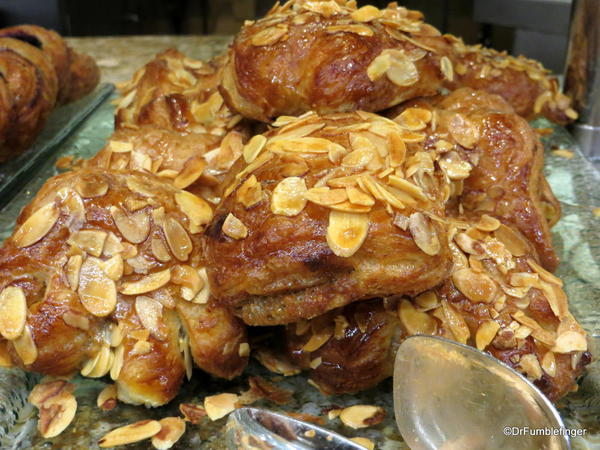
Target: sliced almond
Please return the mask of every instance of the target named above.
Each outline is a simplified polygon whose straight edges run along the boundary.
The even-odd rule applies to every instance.
[[[263,46],[272,45],[276,43],[282,39],[288,32],[288,26],[285,24],[278,24],[278,25],[266,28],[257,33],[252,37],[251,41],[252,45],[257,46]]]
[[[425,334],[434,335],[437,331],[437,323],[434,318],[424,312],[416,310],[410,301],[406,300],[402,300],[400,303],[398,312],[401,321],[409,335],[420,334]]]
[[[72,255],[67,262],[65,270],[68,282],[71,289],[76,291],[78,288],[80,271],[83,260],[82,255]]]
[[[530,252],[528,243],[524,239],[522,236],[510,228],[503,224],[501,224],[494,232],[494,236],[501,242],[503,243],[513,256],[523,256]]]
[[[370,195],[357,188],[353,187],[346,187],[346,194],[350,203],[357,205],[370,206],[374,205],[375,201]]]
[[[358,22],[369,22],[374,20],[380,17],[382,13],[377,7],[370,5],[366,5],[352,12],[351,15],[352,19]]]
[[[177,177],[174,179],[173,184],[176,188],[181,189],[185,189],[196,181],[202,174],[206,166],[206,162],[203,158],[197,157],[199,158],[191,158],[185,163],[183,168]]]
[[[416,245],[426,254],[432,256],[437,255],[440,251],[441,245],[434,227],[429,219],[424,214],[417,212],[410,215],[409,220],[409,229]]]
[[[33,387],[28,397],[28,401],[35,406],[39,408],[50,399],[63,393],[72,393],[75,389],[75,385],[62,379],[61,379],[51,381],[41,382]]]
[[[494,301],[498,295],[498,287],[496,284],[490,277],[483,273],[478,273],[470,269],[464,269],[456,270],[451,277],[458,290],[466,296],[470,301],[477,303],[490,303]]]
[[[193,244],[188,234],[179,221],[172,217],[167,217],[162,224],[165,236],[170,249],[174,256],[180,261],[187,261],[188,258],[193,249]]]
[[[153,420],[144,420],[115,429],[106,434],[98,441],[98,445],[102,448],[106,448],[129,444],[147,439],[159,433],[162,429],[160,422]]]
[[[183,414],[185,421],[189,422],[193,424],[199,424],[203,418],[207,416],[206,410],[202,406],[194,404],[188,403],[184,403],[179,406],[179,411]]]
[[[106,411],[114,409],[117,405],[117,387],[114,383],[105,387],[99,394],[97,398],[97,406],[102,410]]]
[[[345,425],[355,429],[364,428],[376,425],[382,422],[386,414],[385,410],[381,407],[370,405],[355,405],[343,409],[340,414],[339,418]]]
[[[153,255],[161,262],[167,262],[171,260],[171,256],[166,246],[160,238],[153,238],[151,242],[151,247]]]
[[[453,335],[455,340],[465,345],[470,336],[470,331],[464,319],[447,301],[442,301],[442,311],[444,320],[444,324],[448,326]]]
[[[197,270],[187,265],[178,265],[173,268],[171,281],[175,284],[182,286],[181,293],[182,296],[185,300],[192,301],[204,286],[204,281],[199,274]]]
[[[103,256],[111,257],[118,253],[124,252],[124,247],[121,242],[119,238],[113,233],[109,232],[106,240],[104,244],[103,252]]]
[[[478,141],[480,137],[479,129],[476,124],[462,114],[456,113],[451,116],[448,126],[451,135],[457,143],[464,147],[469,149],[473,148]]]
[[[551,377],[555,377],[557,372],[557,367],[555,355],[552,351],[547,351],[542,360],[541,366],[545,373],[546,373]]]
[[[320,153],[327,154],[332,151],[339,150],[345,151],[345,148],[327,139],[314,137],[287,138],[271,139],[267,144],[267,148],[273,152],[280,152],[318,154]]]
[[[114,221],[117,228],[126,240],[134,244],[138,244],[144,241],[148,236],[150,229],[150,222],[148,214],[141,210],[131,214],[125,213],[122,209],[113,206],[110,210]]]
[[[75,189],[79,194],[83,198],[92,198],[104,196],[107,192],[109,187],[107,182],[104,178],[99,175],[91,174],[87,174],[80,178],[77,182]]]
[[[236,193],[236,200],[241,203],[247,208],[249,208],[259,203],[262,199],[262,190],[261,185],[258,181],[254,175],[252,175],[242,183],[238,189]]]
[[[159,433],[155,434],[152,438],[152,444],[156,449],[163,450],[171,448],[181,437],[184,434],[186,426],[185,421],[179,417],[167,417],[160,420],[161,429]]]
[[[229,213],[222,225],[222,231],[225,235],[230,237],[234,239],[242,239],[246,238],[248,234],[248,230],[246,226],[235,216],[231,213]]]
[[[113,362],[114,357],[110,348],[109,345],[103,345],[98,353],[94,359],[93,367],[91,369],[85,376],[92,378],[98,378],[102,377],[107,374],[110,370]],[[83,369],[82,374],[83,376]]]
[[[314,188],[314,187],[305,192],[305,197],[307,200],[320,205],[327,206],[340,203],[345,201],[348,199],[347,194],[345,189],[331,189],[328,187],[322,187]]]
[[[248,357],[250,354],[250,347],[248,343],[244,342],[245,343],[241,343],[238,350],[238,355],[243,358]]]
[[[193,303],[202,304],[206,304],[210,296],[210,286],[208,281],[208,277],[206,268],[202,268],[198,270],[198,274],[202,280],[203,286],[200,291],[194,298],[192,301]]]
[[[170,269],[164,269],[166,270],[159,271],[143,277],[136,281],[122,283],[119,292],[126,295],[138,295],[150,292],[158,289],[169,283],[171,277],[171,273]]]
[[[520,357],[519,366],[520,370],[526,374],[528,379],[533,380],[537,380],[541,378],[543,374],[542,369],[536,355],[532,354],[527,354]]]
[[[264,147],[267,141],[266,137],[262,135],[256,135],[250,139],[243,149],[243,155],[245,162],[249,164],[249,163],[253,162]]]
[[[501,326],[496,322],[492,320],[486,320],[482,322],[477,330],[475,338],[477,348],[482,351],[492,342]]]
[[[105,274],[113,281],[118,281],[123,275],[124,271],[124,267],[123,258],[118,254],[117,254],[107,260],[100,263],[100,265]]]
[[[556,342],[554,346],[551,350],[556,353],[569,353],[575,351],[587,351],[587,341],[585,335],[581,333],[574,331],[570,330],[561,334],[556,338]]]
[[[419,72],[414,62],[403,52],[392,50],[383,50],[391,52],[390,66],[386,73],[387,78],[396,85],[402,87],[414,85],[419,79]]]
[[[394,168],[400,166],[404,162],[406,154],[406,145],[400,134],[396,132],[392,132],[387,135],[389,156],[390,156],[390,166]]]
[[[30,246],[42,239],[53,227],[57,221],[60,213],[58,208],[53,201],[43,206],[33,213],[19,228],[13,235],[12,238],[16,246],[21,248]]]
[[[116,381],[119,377],[124,361],[124,353],[125,349],[122,344],[115,348],[114,352],[114,356],[110,370],[110,375],[111,379]]]
[[[274,214],[282,215],[291,217],[300,213],[306,205],[307,201],[306,197],[307,189],[304,179],[297,177],[288,177],[279,182],[273,191],[271,199],[271,209]]]
[[[163,339],[165,334],[161,329],[161,322],[163,311],[163,307],[161,303],[147,296],[137,296],[135,302],[135,311],[143,327],[151,332],[153,336],[159,339]]]
[[[365,25],[355,24],[344,24],[340,25],[332,25],[327,27],[325,32],[332,33],[345,32],[349,33],[353,33],[362,36],[373,36],[374,32],[371,28]]]
[[[381,78],[391,67],[391,56],[384,51],[379,55],[372,60],[367,69],[367,75],[370,80],[374,82]]]
[[[454,71],[453,66],[451,61],[447,56],[443,56],[440,60],[440,67],[445,79],[451,82],[454,80]]]
[[[186,191],[181,191],[175,194],[175,200],[180,209],[189,218],[189,230],[192,234],[199,233],[204,225],[208,224],[212,218],[213,214],[210,206],[206,201],[195,195]]]
[[[68,311],[63,314],[62,319],[68,326],[86,331],[90,329],[90,322],[88,318],[82,314],[76,313]]]
[[[208,416],[212,421],[217,420],[225,416],[237,408],[238,397],[236,394],[228,393],[217,394],[219,395],[207,396],[204,400],[204,407]]]
[[[152,343],[149,342],[144,340],[138,340],[134,345],[131,351],[130,355],[144,355],[150,353],[152,350]]]
[[[38,352],[37,348],[33,339],[32,333],[29,325],[25,325],[23,331],[20,336],[12,341],[14,348],[16,352],[21,359],[24,365],[29,365],[34,363],[38,356]]]
[[[38,429],[44,438],[49,438],[56,437],[68,427],[74,418],[77,408],[77,403],[75,398],[72,394],[63,391],[59,395],[52,397],[41,405],[39,414]]]
[[[355,213],[350,213],[333,210],[329,214],[329,221],[327,231],[327,243],[335,255],[342,257],[350,257],[359,249],[367,237],[369,226],[369,217],[367,214]]]
[[[104,317],[112,313],[116,306],[117,296],[115,282],[106,275],[101,265],[102,261],[93,257],[88,257],[81,266],[78,291],[82,305],[92,314],[98,317]]]
[[[93,256],[97,257],[101,256],[105,242],[108,234],[104,231],[98,230],[81,230],[71,234],[66,243],[76,246],[80,249]]]
[[[415,107],[411,107],[406,109],[393,120],[404,128],[413,131],[418,131],[423,129],[427,127],[427,124],[431,121],[432,117],[432,112],[428,109]]]
[[[18,338],[23,332],[26,324],[27,310],[27,301],[23,289],[15,286],[8,286],[1,291],[0,296],[0,333],[6,340],[13,340]]]
[[[363,437],[353,437],[355,438],[350,438],[350,440],[368,450],[375,450],[375,446],[374,442],[367,438]]]

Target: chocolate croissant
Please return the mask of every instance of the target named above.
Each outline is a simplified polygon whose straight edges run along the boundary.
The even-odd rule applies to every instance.
[[[201,368],[217,376],[231,378],[241,373],[247,362],[245,327],[227,311],[209,302],[211,296],[199,239],[200,233],[211,216],[211,208],[201,199],[149,174],[84,169],[51,178],[18,218],[15,231],[0,250],[0,303],[3,313],[0,319],[0,346],[3,356],[19,367],[49,375],[68,376],[80,371],[83,376],[99,377],[109,374],[116,381],[119,398],[127,402],[158,406],[175,397],[186,371],[191,377],[192,359]]]
[[[453,222],[450,241],[454,263],[452,275],[437,287],[412,298],[400,297],[362,301],[286,327],[286,353],[299,365],[310,372],[311,380],[325,393],[351,393],[372,387],[382,380],[392,375],[394,356],[401,341],[410,335],[423,334],[442,336],[472,346],[489,353],[528,377],[552,400],[556,401],[574,388],[576,379],[591,360],[585,332],[568,310],[567,298],[559,279],[541,267],[535,260],[535,251],[518,231],[505,226],[489,215]]]
[[[30,145],[43,127],[50,113],[56,105],[77,99],[93,90],[99,80],[99,70],[94,61],[88,56],[79,54],[70,49],[56,32],[32,25],[22,25],[0,29],[0,162],[17,155]]]

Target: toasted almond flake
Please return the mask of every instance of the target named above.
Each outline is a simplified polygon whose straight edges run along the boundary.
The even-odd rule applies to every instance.
[[[112,384],[105,387],[99,394],[97,398],[97,406],[101,409],[105,411],[111,410],[115,408],[117,404],[117,388],[115,384]]]
[[[327,243],[335,255],[342,257],[350,257],[359,249],[367,237],[369,226],[369,218],[367,214],[355,213],[349,213],[340,211],[332,210],[329,215],[329,221],[327,231]]]
[[[538,274],[541,279],[549,283],[554,284],[560,287],[563,287],[563,282],[562,280],[546,270],[530,258],[527,261],[528,265]]]
[[[463,317],[456,311],[454,307],[444,300],[442,303],[442,309],[444,324],[448,326],[454,337],[454,339],[460,343],[466,344],[470,336],[470,331]]]
[[[181,294],[183,298],[191,302],[204,286],[205,282],[200,276],[197,270],[187,265],[178,265],[173,268],[172,273],[172,283],[182,286]]]
[[[508,249],[513,256],[522,256],[526,255],[529,251],[529,245],[522,236],[510,228],[503,224],[501,224],[494,232],[494,236]]]
[[[238,355],[243,358],[248,357],[250,354],[250,347],[248,343],[244,342],[245,343],[241,343],[238,350]]]
[[[525,373],[530,380],[537,380],[541,378],[543,374],[542,369],[536,355],[532,354],[527,354],[520,357],[519,366],[520,370]]]
[[[171,448],[181,437],[184,433],[186,427],[185,422],[182,418],[176,417],[167,417],[160,420],[161,429],[159,433],[155,434],[152,438],[152,444],[156,449],[163,450]]]
[[[110,314],[115,309],[117,299],[115,283],[106,274],[102,268],[102,261],[93,257],[88,257],[83,263],[80,270],[79,285],[78,291],[82,305],[92,314],[98,317],[104,317]]]
[[[475,226],[477,228],[483,231],[490,232],[494,231],[500,227],[501,223],[499,220],[484,213]]]
[[[184,415],[184,420],[193,424],[199,424],[203,418],[207,416],[205,409],[199,405],[188,403],[182,403],[179,407],[180,412]]]
[[[183,168],[177,177],[174,179],[173,184],[176,188],[181,189],[185,189],[196,181],[202,174],[206,166],[206,162],[203,158],[198,157],[194,158],[190,158],[188,161],[186,161]]]
[[[443,56],[440,60],[440,65],[442,73],[443,74],[445,79],[451,82],[454,80],[454,71],[453,66],[451,61],[447,56]]]
[[[456,181],[463,180],[469,177],[470,174],[473,167],[470,163],[461,159],[455,151],[451,151],[442,156],[438,162],[443,171],[444,171],[450,180]]]
[[[302,137],[298,138],[285,138],[271,139],[266,145],[268,149],[274,152],[307,153],[311,154],[328,153],[333,150],[345,150],[343,147],[327,139],[314,137]]]
[[[112,352],[109,345],[103,345],[98,353],[94,359],[94,364],[90,371],[86,376],[92,378],[98,378],[102,377],[107,374],[110,370],[113,362],[113,358]],[[82,372],[83,375],[83,369]]]
[[[371,163],[376,156],[376,151],[371,148],[359,148],[344,156],[341,162],[342,167],[346,167],[358,169],[366,167]]]
[[[53,201],[41,207],[26,220],[13,235],[12,238],[17,247],[27,247],[37,242],[45,236],[51,230],[58,219],[60,211]]]
[[[138,295],[150,292],[159,289],[168,283],[171,278],[171,273],[170,269],[164,269],[166,270],[159,271],[143,277],[136,281],[122,283],[119,292],[126,295]]]
[[[333,330],[327,327],[326,329],[320,330],[316,333],[313,333],[309,339],[306,343],[302,348],[302,351],[308,353],[313,352],[317,350],[327,343],[331,338],[333,334]]]
[[[371,206],[367,206],[354,204],[348,201],[344,201],[344,202],[336,204],[330,205],[328,207],[333,210],[341,212],[352,213],[366,213],[371,210]]]
[[[451,277],[458,290],[466,296],[470,301],[477,303],[490,303],[494,301],[498,294],[498,287],[496,284],[490,277],[483,273],[478,273],[470,269],[464,269],[456,270]]]
[[[288,26],[285,24],[279,24],[272,27],[266,28],[255,34],[253,36],[251,40],[252,45],[257,46],[263,46],[272,45],[276,43],[282,39],[286,35],[288,31]]]
[[[230,237],[234,239],[242,239],[246,238],[248,234],[248,230],[246,226],[235,216],[231,213],[229,213],[222,225],[222,231],[225,235]]]
[[[340,419],[345,425],[355,429],[364,428],[378,424],[383,420],[386,414],[384,409],[380,407],[371,405],[355,405],[343,409],[340,413]]]
[[[372,60],[367,69],[367,75],[369,79],[373,82],[381,78],[391,67],[391,56],[384,51],[379,55]]]
[[[204,225],[208,224],[212,218],[213,215],[212,210],[208,203],[199,197],[187,191],[181,191],[175,194],[175,200],[180,209],[189,218],[189,229],[192,234],[199,233]]]
[[[8,286],[1,291],[0,296],[0,333],[6,340],[13,340],[22,335],[26,324],[27,310],[27,303],[24,291],[20,287]]]
[[[424,192],[423,192],[422,188],[410,182],[405,179],[395,175],[389,175],[388,179],[389,185],[399,189],[414,198],[421,201],[427,201],[428,199]]]
[[[208,416],[212,421],[217,420],[225,416],[237,408],[238,397],[236,394],[228,393],[224,393],[216,395],[204,397],[204,407]]]
[[[393,224],[404,231],[408,230],[409,224],[409,217],[399,213],[396,213],[394,216]]]
[[[79,195],[83,198],[91,198],[104,196],[107,192],[109,187],[107,181],[99,175],[94,175],[90,174],[82,177],[77,181],[75,188]]]
[[[254,161],[258,155],[262,150],[267,142],[267,138],[262,135],[257,135],[252,137],[248,143],[244,146],[243,151],[243,155],[244,159],[248,164]]]
[[[351,203],[356,205],[371,206],[375,203],[374,199],[368,194],[357,188],[353,187],[347,187],[346,192],[348,199]]]
[[[89,330],[90,326],[90,322],[88,318],[82,314],[76,313],[70,311],[66,311],[62,317],[64,322],[69,326],[80,329],[85,331]]]
[[[122,209],[113,206],[110,209],[113,219],[117,228],[126,240],[134,244],[138,244],[144,241],[148,236],[150,229],[150,225],[149,216],[143,211],[138,211],[132,214],[125,213]]]
[[[427,124],[431,121],[432,117],[432,112],[428,109],[416,107],[412,107],[406,109],[393,120],[404,128],[413,131],[418,131],[423,129],[427,127]]]
[[[367,449],[368,450],[374,450],[375,446],[374,442],[367,438],[363,437],[353,437],[355,438],[350,438],[350,440],[359,445]]]
[[[551,350],[545,353],[545,354],[542,360],[541,366],[544,372],[548,374],[551,378],[556,376],[557,368],[556,359],[554,354]]]
[[[561,334],[556,338],[556,342],[554,346],[551,350],[556,353],[569,353],[575,351],[587,351],[587,341],[585,335],[581,333],[574,331],[570,330]]]
[[[203,284],[203,286],[196,296],[192,300],[193,303],[202,304],[206,304],[210,296],[210,286],[208,280],[207,272],[206,268],[202,268],[198,270],[198,274]]]
[[[345,189],[331,189],[328,187],[321,187],[317,188],[312,188],[307,191],[305,195],[305,198],[313,203],[325,206],[331,205],[343,202],[347,200],[347,194]]]
[[[79,276],[81,267],[83,260],[82,255],[72,255],[67,262],[65,269],[66,276],[70,286],[72,290],[77,290],[79,282]]]
[[[367,5],[362,7],[351,13],[351,18],[358,22],[369,22],[375,20],[381,16],[381,11],[376,7],[371,5]]]
[[[476,342],[476,346],[478,349],[483,351],[492,341],[495,337],[500,327],[498,323],[492,320],[487,320],[482,322],[477,330],[475,338]]]
[[[109,232],[105,241],[103,251],[103,256],[111,257],[115,255],[124,251],[124,248],[119,238],[113,233]]]
[[[171,260],[170,254],[166,246],[161,239],[157,238],[153,238],[151,242],[151,247],[153,255],[161,262],[167,262]]]
[[[390,66],[386,73],[387,78],[396,85],[402,87],[414,85],[419,79],[419,72],[414,62],[405,54],[403,52],[391,50],[384,50],[391,52]]]
[[[124,361],[124,353],[125,349],[122,344],[115,348],[114,353],[114,358],[110,370],[110,375],[111,379],[116,381],[119,377]]]
[[[122,344],[123,336],[123,323],[119,323],[117,324],[111,324],[110,330],[109,343],[111,347],[117,347]]]
[[[72,234],[66,242],[76,246],[90,255],[97,257],[101,256],[105,242],[108,234],[104,231],[98,230],[81,230]]]
[[[50,403],[51,398],[58,396],[64,393],[72,393],[75,389],[75,385],[72,384],[63,379],[58,379],[56,380],[41,382],[33,387],[28,397],[28,401],[39,409],[46,402]]]
[[[133,149],[133,144],[130,142],[126,142],[111,140],[109,140],[108,145],[109,150],[114,153],[127,153],[132,151]]]
[[[400,166],[404,161],[406,153],[406,146],[402,137],[398,132],[392,132],[387,135],[389,155],[390,157],[390,166],[394,168]]]
[[[555,345],[556,340],[555,333],[546,330],[541,327],[539,323],[533,319],[525,315],[524,311],[518,310],[517,312],[511,313],[512,317],[521,324],[527,326],[533,330],[532,335],[538,340],[546,345],[551,347]]]
[[[326,32],[331,33],[345,32],[352,33],[362,36],[373,36],[374,32],[371,28],[365,25],[355,24],[345,24],[343,25],[334,25],[326,27]]]
[[[401,300],[398,311],[399,317],[402,323],[409,335],[420,334],[427,334],[434,335],[437,331],[437,323],[435,319],[424,312],[416,310],[410,301],[406,300]]]
[[[106,448],[129,444],[147,439],[159,433],[162,429],[160,422],[153,420],[143,420],[113,430],[106,434],[98,441],[98,445],[102,448]]]
[[[309,365],[312,370],[316,369],[320,366],[322,362],[322,358],[320,357],[314,358],[316,359],[311,360]]]
[[[142,325],[145,329],[149,330],[152,335],[158,339],[162,339],[165,337],[165,333],[161,329],[161,322],[163,311],[163,305],[158,301],[146,296],[137,296],[135,302],[135,311]]]
[[[537,97],[534,103],[534,112],[535,114],[539,114],[542,110],[545,104],[551,101],[552,99],[552,92],[548,91],[545,91]]]
[[[236,193],[236,200],[241,203],[247,208],[249,208],[259,203],[262,199],[262,190],[261,185],[258,181],[254,175],[252,175],[241,184]]]
[[[193,245],[189,236],[179,221],[172,217],[167,217],[163,222],[163,230],[170,249],[174,256],[180,261],[187,261],[188,258],[193,249]]]
[[[142,355],[150,353],[152,350],[152,344],[149,342],[140,340],[135,343],[132,349],[130,354],[133,355]]]
[[[15,339],[11,341],[13,345],[16,352],[21,359],[24,365],[29,365],[34,363],[38,355],[38,351],[32,336],[31,328],[27,325],[25,325],[21,334]]]
[[[557,156],[568,159],[572,159],[574,156],[574,152],[568,149],[554,149],[556,150],[552,150],[552,153]]]
[[[291,217],[300,213],[306,205],[307,201],[306,197],[307,189],[304,179],[297,177],[288,177],[279,182],[273,191],[271,199],[271,209],[274,214],[283,215]]]
[[[69,391],[64,391],[59,394],[50,398],[40,406],[38,429],[43,438],[49,438],[56,437],[68,427],[74,418],[77,408],[77,403],[75,398]]]
[[[439,300],[435,292],[430,290],[417,296],[414,301],[417,307],[422,311],[428,311],[437,308],[440,304]]]
[[[476,124],[462,114],[458,113],[454,113],[451,117],[448,126],[451,135],[457,143],[464,147],[469,149],[473,148],[479,139],[480,136],[479,129]]]
[[[440,252],[441,246],[435,229],[430,221],[426,216],[419,212],[417,212],[410,215],[409,220],[409,229],[416,245],[426,254],[432,256],[436,255]]]

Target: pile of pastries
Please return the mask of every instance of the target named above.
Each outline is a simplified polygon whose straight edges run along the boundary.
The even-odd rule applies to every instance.
[[[391,376],[395,350],[405,337],[420,333],[447,337],[488,352],[527,376],[553,401],[571,391],[591,358],[585,332],[570,313],[562,281],[552,273],[558,265],[550,230],[560,217],[560,207],[543,175],[543,146],[527,120],[541,115],[561,124],[578,117],[555,80],[538,62],[470,45],[425,23],[421,14],[391,3],[385,10],[344,0],[292,0],[274,6],[264,18],[246,23],[225,54],[207,62],[190,59],[176,50],[163,51],[119,87],[121,95],[115,114],[115,132],[98,154],[80,168],[51,178],[19,216],[16,229],[0,250],[0,362],[53,376],[113,377],[120,401],[156,407],[172,400],[194,364],[211,375],[230,379],[242,374],[251,353],[270,369],[287,374],[307,371],[311,383],[325,393],[351,393],[366,389]]]
[[[57,32],[33,25],[21,25],[0,29],[0,162],[11,159],[29,147],[43,127],[54,107],[79,99],[93,90],[99,82],[99,70],[95,62],[90,56],[79,53],[69,47]]]

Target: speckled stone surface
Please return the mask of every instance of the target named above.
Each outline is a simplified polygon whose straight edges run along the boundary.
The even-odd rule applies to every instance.
[[[127,36],[68,38],[66,40],[70,46],[76,50],[91,55],[97,62],[101,70],[102,81],[113,83],[129,79],[135,71],[151,59],[158,53],[172,47],[178,49],[190,57],[200,59],[208,59],[224,51],[232,39],[230,36]]]

